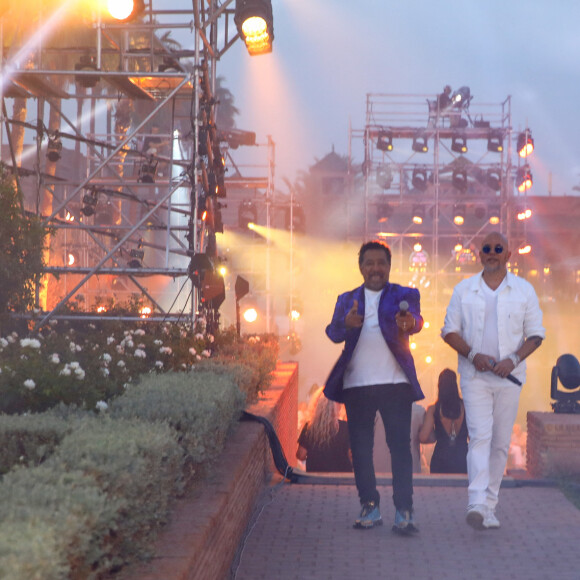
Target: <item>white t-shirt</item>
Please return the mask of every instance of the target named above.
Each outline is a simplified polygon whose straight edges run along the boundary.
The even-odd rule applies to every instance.
[[[485,302],[485,312],[481,352],[485,354],[493,356],[496,361],[500,360],[499,343],[498,338],[499,334],[498,325],[498,296],[506,284],[506,279],[504,278],[498,288],[493,290],[489,287],[482,277],[481,282],[481,287]],[[478,378],[485,380],[489,379],[494,385],[497,381],[497,376],[490,372],[478,373]]]
[[[343,382],[343,388],[348,388],[381,384],[407,383],[408,379],[387,345],[379,327],[378,310],[379,301],[382,291],[373,291],[365,288],[365,316],[360,336],[351,359],[345,371]]]

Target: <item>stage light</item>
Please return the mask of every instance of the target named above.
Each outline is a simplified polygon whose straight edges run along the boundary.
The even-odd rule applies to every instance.
[[[257,209],[254,203],[250,200],[245,200],[240,203],[238,210],[238,224],[240,228],[245,229],[249,228],[251,224],[256,224],[257,220]]]
[[[380,223],[386,223],[389,219],[393,215],[394,211],[393,207],[387,203],[382,203],[377,206],[377,221]]]
[[[418,135],[414,137],[412,144],[412,150],[415,152],[425,153],[428,152],[428,142],[425,136]]]
[[[493,133],[489,135],[487,146],[487,150],[491,152],[503,152],[503,140],[501,134],[493,134]]]
[[[69,267],[75,266],[79,266],[79,256],[77,252],[72,251],[68,251],[66,254],[66,266]]]
[[[303,208],[300,204],[296,203],[292,207],[292,212],[290,207],[286,208],[285,213],[285,225],[286,229],[295,231],[304,232],[305,230],[305,213]]]
[[[534,141],[532,137],[529,129],[525,129],[527,130],[518,135],[517,140],[517,150],[520,157],[525,158],[529,156],[533,152],[534,148]]]
[[[413,187],[421,191],[425,190],[427,186],[427,173],[425,169],[419,168],[414,168],[412,175],[412,183]]]
[[[412,219],[413,223],[417,225],[421,225],[422,224],[425,217],[425,210],[423,206],[419,205],[414,205],[413,208],[412,215]]]
[[[274,39],[272,5],[270,0],[236,0],[236,6],[234,19],[239,35],[244,41],[248,51],[251,56],[272,52],[272,43]]]
[[[377,143],[376,146],[378,150],[383,151],[393,151],[392,138],[392,132],[388,131],[381,130],[378,135]]]
[[[501,187],[501,174],[499,169],[494,169],[492,168],[487,170],[487,185],[495,191],[499,191]]]
[[[144,257],[144,251],[140,249],[130,249],[130,256],[131,258],[127,264],[128,268],[137,269],[142,267],[142,261]]]
[[[527,191],[531,188],[533,184],[533,180],[530,168],[527,164],[517,170],[516,183],[517,188],[520,193],[523,193]]]
[[[143,306],[140,310],[139,313],[141,318],[148,318],[152,315],[153,311],[151,307],[147,306]]]
[[[144,0],[107,0],[107,9],[110,17],[111,17],[115,20],[122,22],[127,22],[132,20],[141,14],[142,14],[145,8]]]
[[[526,243],[525,243],[518,248],[518,253],[519,255],[523,255],[530,254],[532,250],[532,246],[530,244]]]
[[[467,179],[467,174],[466,170],[460,169],[455,169],[452,174],[452,182],[453,186],[461,192],[464,193],[467,189],[468,184]]]
[[[453,209],[453,220],[454,224],[459,226],[464,224],[465,220],[466,210],[466,206],[462,204],[456,204]]]
[[[247,308],[246,308],[243,313],[243,317],[246,322],[251,323],[255,322],[258,318],[258,313],[255,307],[251,306]]]
[[[517,211],[516,215],[518,220],[521,221],[531,218],[532,214],[532,210],[528,208],[521,208],[521,207],[516,210]]]
[[[54,162],[61,160],[62,142],[57,132],[56,134],[48,136],[47,150],[46,155],[49,161]]]
[[[155,183],[158,161],[151,159],[143,162],[139,170],[138,182],[151,184]]]
[[[455,91],[452,97],[452,104],[457,108],[467,108],[472,98],[470,92],[470,87],[464,86]]]
[[[489,210],[489,223],[492,225],[497,225],[500,223],[501,215],[501,210],[500,206],[491,206]]]
[[[162,63],[158,67],[158,72],[174,73],[183,72],[183,69],[177,60],[169,57],[164,57]]]
[[[453,152],[462,153],[466,153],[468,150],[466,143],[466,138],[462,136],[455,136],[452,138],[451,149]]]
[[[391,168],[390,164],[382,164],[377,167],[376,173],[376,179],[377,185],[383,189],[389,189],[391,186],[393,177]]]
[[[88,217],[94,215],[98,201],[98,195],[96,191],[93,191],[89,194],[85,194],[82,199],[83,207],[79,210],[82,214]]]
[[[556,364],[552,369],[550,395],[556,402],[551,404],[555,413],[580,413],[580,364],[577,358],[571,354],[564,354],[557,359]],[[566,393],[558,389],[558,379],[564,388],[571,392]]]
[[[89,55],[81,55],[79,62],[75,64],[75,71],[98,71],[94,57]],[[81,75],[79,74],[74,77],[77,84],[85,88],[92,88],[96,86],[100,79],[99,75]]]

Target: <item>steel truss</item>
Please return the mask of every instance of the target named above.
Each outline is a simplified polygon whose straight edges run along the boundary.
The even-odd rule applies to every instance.
[[[145,296],[156,312],[155,320],[195,319],[201,308],[211,324],[217,324],[219,303],[223,288],[210,288],[208,299],[203,289],[216,284],[213,269],[217,254],[215,235],[221,221],[219,199],[225,196],[225,187],[264,187],[272,193],[273,170],[262,178],[244,177],[216,123],[216,63],[238,38],[231,1],[193,0],[190,10],[170,9],[171,0],[147,0],[141,19],[117,25],[98,15],[71,31],[71,42],[54,41],[48,28],[52,15],[47,15],[30,34],[18,39],[8,25],[8,15],[0,16],[4,55],[0,65],[2,117],[0,160],[11,168],[24,193],[26,209],[42,217],[57,232],[52,240],[48,268],[48,294],[38,326],[55,317],[65,317],[82,290],[85,301],[81,309],[94,312],[98,305],[106,306],[110,296],[126,297],[135,291]],[[183,50],[166,37],[168,30],[190,29],[194,37],[194,50]],[[19,130],[32,137],[34,143],[24,150],[21,161],[14,137]],[[35,111],[24,119],[15,116],[17,100],[36,103]],[[236,167],[234,177],[226,178],[223,158]],[[12,104],[12,117],[6,103]]]

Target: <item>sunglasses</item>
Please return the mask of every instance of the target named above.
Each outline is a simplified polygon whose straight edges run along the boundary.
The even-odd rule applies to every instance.
[[[497,244],[493,249],[494,253],[496,254],[500,254],[502,253],[504,249],[502,245],[501,244]],[[482,252],[486,254],[492,253],[491,252],[493,247],[488,244],[487,244],[482,247]]]

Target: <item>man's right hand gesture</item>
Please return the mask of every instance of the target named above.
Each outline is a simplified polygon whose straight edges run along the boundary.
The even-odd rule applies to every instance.
[[[363,317],[357,313],[358,307],[358,301],[354,300],[353,306],[351,308],[348,312],[345,318],[345,326],[348,328],[358,328],[362,327],[363,323]]]

